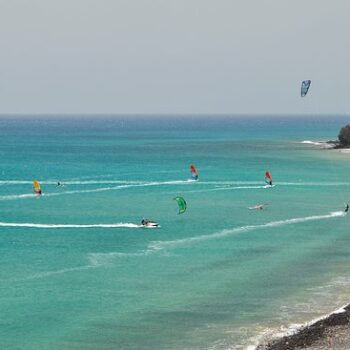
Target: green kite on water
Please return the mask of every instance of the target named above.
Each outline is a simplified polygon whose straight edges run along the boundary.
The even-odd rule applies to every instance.
[[[185,199],[182,197],[175,197],[174,200],[176,200],[179,207],[179,213],[177,214],[181,214],[185,212],[187,207],[187,205]]]

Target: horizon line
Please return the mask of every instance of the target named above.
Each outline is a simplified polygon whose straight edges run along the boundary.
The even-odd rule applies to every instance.
[[[0,113],[0,118],[6,118],[13,117],[17,118],[26,117],[24,118],[33,117],[41,118],[46,117],[74,117],[78,118],[101,117],[128,117],[132,118],[147,117],[151,117],[155,118],[166,117],[222,117],[240,118],[249,117],[267,117],[272,118],[279,117],[283,118],[284,117],[296,118],[305,117],[350,117],[350,114],[345,114],[339,113],[335,114],[329,113],[305,113],[307,114],[269,113],[107,113],[103,112],[97,113],[59,113],[53,112],[43,113]]]

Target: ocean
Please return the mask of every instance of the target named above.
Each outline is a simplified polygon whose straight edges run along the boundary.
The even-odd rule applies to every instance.
[[[262,339],[280,333],[328,313],[349,302],[350,280],[350,242],[349,217],[344,215],[344,203],[350,202],[350,155],[322,148],[317,142],[337,139],[338,132],[350,119],[342,117],[288,117],[170,116],[8,117],[0,118],[0,264],[0,349],[40,350],[181,349],[250,349]],[[187,202],[187,211],[179,216],[175,196],[182,196]],[[140,224],[143,217],[160,223],[157,229],[144,228]],[[41,182],[43,194],[40,198],[33,194],[32,180]],[[196,164],[200,181],[190,181],[190,164]],[[266,187],[264,177],[267,170],[273,175],[274,188]],[[257,204],[266,204],[263,210],[247,209]]]

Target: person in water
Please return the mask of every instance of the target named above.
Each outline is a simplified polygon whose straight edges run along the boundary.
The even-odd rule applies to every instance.
[[[347,203],[345,207],[345,210],[343,210],[347,213],[349,209],[349,204]]]

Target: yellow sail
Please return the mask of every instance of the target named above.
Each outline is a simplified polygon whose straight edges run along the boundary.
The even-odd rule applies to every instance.
[[[37,193],[41,193],[41,189],[40,184],[37,180],[34,180],[33,183],[34,192]]]

